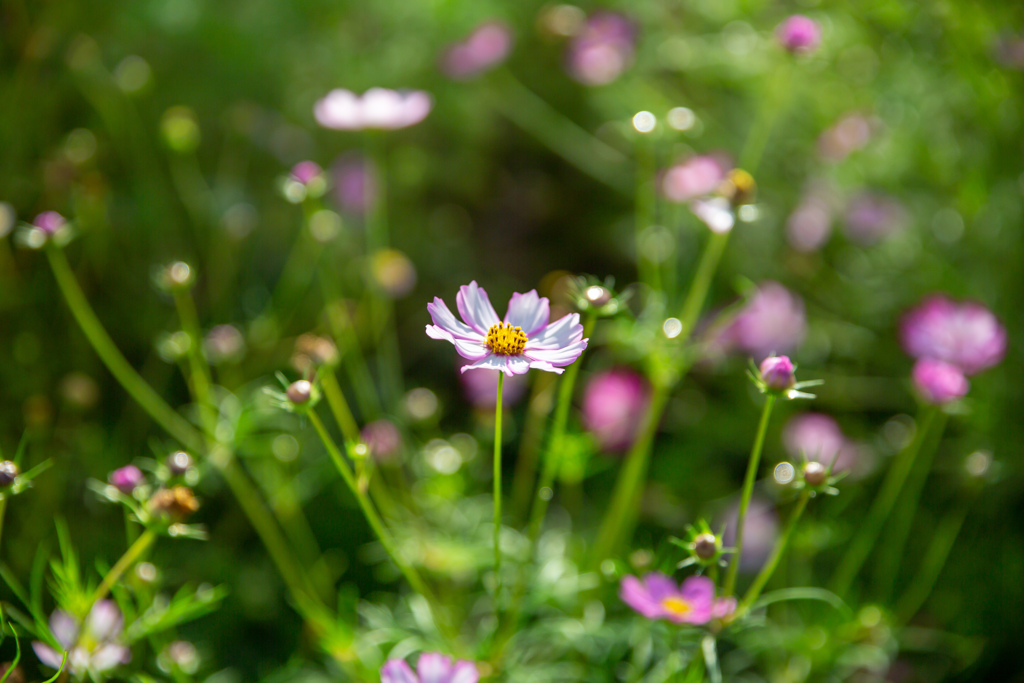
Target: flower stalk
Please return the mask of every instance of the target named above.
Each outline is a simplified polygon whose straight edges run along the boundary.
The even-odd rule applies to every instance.
[[[93,594],[90,603],[90,607],[106,597],[112,587],[128,569],[135,565],[158,537],[156,531],[152,529],[146,529],[134,542],[107,573]]]
[[[501,552],[500,543],[501,523],[502,519],[501,502],[502,487],[501,482],[502,430],[503,404],[503,391],[504,373],[499,372],[498,377],[495,411],[494,443],[493,458],[493,507],[495,570],[496,585],[495,589],[496,595],[500,588]]]
[[[737,612],[737,617],[742,616],[757,599],[767,583],[771,578],[787,549],[793,533],[803,513],[812,494],[812,490],[806,487],[799,497],[795,508],[792,512],[785,528],[774,548],[771,555],[754,580],[741,602]],[[740,550],[737,546],[737,555]]]

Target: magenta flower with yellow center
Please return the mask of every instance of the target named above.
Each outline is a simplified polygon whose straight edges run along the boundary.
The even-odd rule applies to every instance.
[[[736,610],[736,600],[732,598],[715,598],[715,583],[706,576],[690,576],[679,585],[670,577],[657,571],[646,575],[642,580],[632,575],[624,577],[620,586],[620,596],[623,601],[640,614],[650,619],[666,619],[674,622],[698,625],[731,615]]]
[[[432,338],[451,342],[461,356],[473,362],[462,367],[462,372],[473,369],[499,370],[509,376],[525,374],[531,368],[561,374],[566,366],[575,361],[587,346],[588,340],[583,338],[583,327],[576,312],[549,324],[550,313],[549,300],[538,295],[536,291],[512,294],[504,320],[499,318],[485,291],[474,281],[460,289],[455,301],[462,321],[458,320],[441,299],[436,297],[427,307],[434,324],[426,326],[426,334]]]

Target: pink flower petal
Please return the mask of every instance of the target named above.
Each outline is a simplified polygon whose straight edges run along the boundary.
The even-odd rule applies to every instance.
[[[460,369],[463,373],[468,370],[479,369],[498,370],[504,372],[508,375],[514,374],[508,370],[508,356],[492,354],[489,354],[488,356],[472,364],[464,366]]]
[[[621,580],[619,596],[630,607],[645,617],[653,619],[661,616],[663,611],[659,601],[655,600],[651,595],[647,587],[641,580],[634,576],[626,576]]]
[[[380,671],[381,683],[420,683],[419,679],[404,660],[395,659],[387,661]]]
[[[565,316],[544,328],[537,335],[530,338],[525,346],[526,351],[542,349],[557,349],[565,347],[582,339],[583,327],[579,323],[579,314],[574,313]]]
[[[715,618],[723,618],[729,616],[734,613],[737,607],[737,600],[733,597],[726,598],[720,598],[715,600],[712,607],[712,616]]]
[[[63,659],[63,655],[41,641],[34,641],[32,644],[33,649],[40,662],[49,667],[56,669],[60,669]]]
[[[485,291],[479,287],[475,280],[468,285],[462,286],[457,296],[457,307],[461,316],[466,323],[481,334],[486,335],[489,329],[500,321]]]
[[[352,92],[342,89],[334,89],[323,98],[317,102],[314,108],[314,115],[318,123],[324,127],[343,130],[352,130],[362,127],[359,98]]]
[[[577,360],[587,346],[589,340],[580,340],[562,348],[554,349],[533,349],[524,351],[524,355],[531,360],[545,362],[557,367],[567,366]]]
[[[51,632],[55,639],[66,649],[72,647],[78,638],[79,632],[79,626],[77,621],[68,613],[63,610],[58,609],[51,614],[49,622]]]
[[[420,656],[417,665],[417,673],[421,683],[449,683],[453,668],[451,658],[439,653],[425,653]]]
[[[475,339],[479,338],[479,334],[470,327],[455,317],[442,299],[435,297],[434,302],[426,304],[428,311],[435,325],[451,333],[454,337],[466,339]]]
[[[539,361],[535,360],[530,362],[530,368],[550,372],[557,374],[561,374],[564,373],[564,368],[555,366],[545,361]]]
[[[521,327],[528,337],[532,335],[547,325],[550,316],[549,301],[546,297],[539,297],[535,289],[524,294],[514,293],[511,298],[504,321],[513,325]]]
[[[478,683],[479,679],[479,673],[475,663],[463,660],[456,663],[453,673],[448,683]]]

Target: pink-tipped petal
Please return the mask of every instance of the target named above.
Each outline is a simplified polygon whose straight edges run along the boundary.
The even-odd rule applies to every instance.
[[[352,130],[362,127],[359,98],[352,92],[342,89],[335,89],[317,102],[314,108],[314,116],[319,124],[328,128],[343,130]]]
[[[514,293],[511,298],[504,321],[514,326],[519,326],[529,337],[547,325],[550,315],[549,300],[545,297],[540,297],[535,289],[524,294]]]
[[[530,368],[530,360],[522,356],[507,356],[507,367],[506,374],[509,376],[526,374]]]
[[[550,372],[557,374],[561,374],[564,373],[564,368],[555,366],[545,361],[537,361],[535,360],[530,362],[530,368]]]
[[[433,101],[431,97],[428,93],[421,91],[413,91],[406,94],[403,101],[402,110],[400,118],[400,127],[406,127],[414,125],[425,119],[432,109],[433,105]]]
[[[714,601],[712,609],[712,616],[715,618],[722,618],[727,617],[733,614],[737,607],[737,600],[733,597],[726,598],[719,598]]]
[[[72,647],[78,639],[79,631],[79,626],[77,621],[68,613],[63,610],[58,609],[51,614],[49,622],[51,633],[61,646],[66,649]]]
[[[462,286],[457,296],[457,307],[462,318],[468,325],[481,334],[486,335],[489,329],[501,321],[490,302],[486,292],[474,280],[468,285]]]
[[[419,679],[404,660],[395,659],[387,661],[380,671],[381,683],[420,683]]]
[[[461,372],[465,373],[465,371],[479,369],[496,370],[504,372],[508,375],[512,374],[508,369],[508,356],[489,354],[488,356],[474,363],[462,367]]]
[[[475,334],[476,339],[463,339],[454,337],[451,333],[434,325],[426,325],[426,335],[434,339],[448,341],[454,345],[458,353],[463,357],[472,360],[479,360],[488,354],[489,350],[480,334]]]
[[[451,333],[454,337],[466,339],[475,339],[479,338],[479,334],[469,326],[455,317],[442,299],[435,297],[434,302],[426,304],[428,311],[435,325]]]
[[[711,619],[715,588],[712,580],[704,576],[691,576],[684,581],[680,590],[680,596],[690,605],[691,610],[682,617],[682,621],[687,623],[700,624],[705,623]]]
[[[421,683],[449,683],[453,669],[452,658],[436,652],[434,653],[425,653],[420,656],[417,665],[417,673]]]
[[[565,316],[545,327],[535,336],[530,337],[525,346],[526,351],[541,349],[559,349],[582,340],[583,328],[579,323],[579,314],[574,313]]]
[[[453,673],[448,683],[478,683],[479,679],[479,672],[475,663],[463,660],[456,663]]]
[[[34,641],[32,644],[33,649],[39,661],[50,668],[59,669],[62,665],[63,655],[41,641]]]
[[[652,597],[647,587],[641,580],[634,576],[626,576],[621,581],[619,595],[623,602],[642,615],[652,619],[660,617],[663,612],[660,602]]]
[[[113,600],[101,600],[94,604],[87,618],[87,631],[100,642],[110,640],[123,630],[123,615]]]
[[[529,349],[524,351],[524,355],[531,360],[545,362],[557,367],[563,367],[569,365],[579,358],[583,351],[587,348],[588,340],[580,340],[562,348],[550,349]]]

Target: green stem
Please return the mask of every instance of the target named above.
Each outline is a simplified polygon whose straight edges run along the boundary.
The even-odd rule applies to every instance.
[[[776,569],[787,548],[797,524],[805,509],[810,498],[810,491],[806,488],[799,498],[793,511],[781,536],[778,540],[768,560],[754,580],[736,611],[736,618],[742,615],[757,599]]]
[[[656,163],[652,145],[647,135],[639,134],[636,149],[637,164],[636,173],[636,191],[635,244],[639,281],[659,292],[662,288],[659,264],[653,261],[644,254],[643,243],[643,233],[654,224],[657,195],[655,187]]]
[[[355,497],[369,525],[380,543],[415,592],[423,596],[427,601],[443,634],[448,638],[452,637],[434,594],[416,570],[402,558],[396,543],[364,490],[360,488],[353,471],[316,413],[311,410],[306,413],[345,483]]]
[[[7,496],[3,496],[0,500],[0,538],[2,538],[3,527],[5,516],[7,504]]]
[[[898,498],[916,457],[939,411],[934,406],[926,406],[912,440],[900,453],[892,464],[881,487],[863,523],[859,525],[856,533],[840,563],[832,579],[831,590],[841,597],[845,597],[882,530]]]
[[[326,368],[320,374],[321,385],[330,408],[340,428],[343,435],[347,441],[356,443],[361,440],[360,431],[346,400],[332,368]]]
[[[539,373],[534,378],[534,382],[528,402],[513,478],[512,492],[513,516],[516,524],[525,523],[531,510],[531,503],[536,477],[536,473],[546,417],[550,414],[552,405],[552,380],[555,376],[548,373]]]
[[[602,561],[612,556],[621,544],[633,531],[639,512],[639,506],[650,458],[653,442],[669,392],[669,386],[655,385],[652,392],[651,401],[636,439],[628,454],[612,495],[612,499],[604,518],[595,543],[593,561],[594,568],[599,568]]]
[[[106,597],[112,587],[128,569],[136,563],[157,538],[156,532],[148,528],[128,549],[108,572],[93,594],[90,605],[94,604]]]
[[[557,401],[551,435],[544,455],[541,476],[532,505],[529,526],[529,536],[533,547],[537,543],[551,496],[546,497],[541,493],[546,489],[553,490],[554,482],[559,472],[564,450],[564,439],[575,385],[582,363],[578,358],[566,371],[559,384]],[[590,311],[584,323],[583,338],[589,338],[596,321],[596,315]]]
[[[690,338],[700,314],[704,306],[713,278],[729,240],[729,232],[723,233],[711,233],[708,241],[699,263],[686,299],[680,313],[680,320],[682,324],[681,341],[685,341]]]
[[[756,479],[761,455],[773,406],[776,398],[773,394],[767,394],[757,432],[750,456],[742,490],[736,526],[734,550],[723,587],[723,596],[731,596],[734,590],[742,553],[743,544],[745,519]]]
[[[197,452],[204,450],[202,435],[180,415],[167,405],[163,400],[130,365],[115,345],[89,305],[87,300],[72,272],[63,251],[52,244],[46,248],[46,254],[58,285],[73,315],[94,349],[117,380],[141,407],[170,434],[188,448]]]
[[[503,390],[504,372],[499,371],[496,399],[495,414],[493,464],[494,531],[495,577],[495,595],[498,595],[500,587],[501,554],[500,539],[502,515],[501,508],[502,496],[501,473],[502,440]]]
[[[947,514],[940,523],[933,536],[917,574],[906,592],[896,604],[897,623],[904,624],[917,614],[931,593],[945,564],[959,534],[968,512],[969,505],[963,501],[956,510]]]

